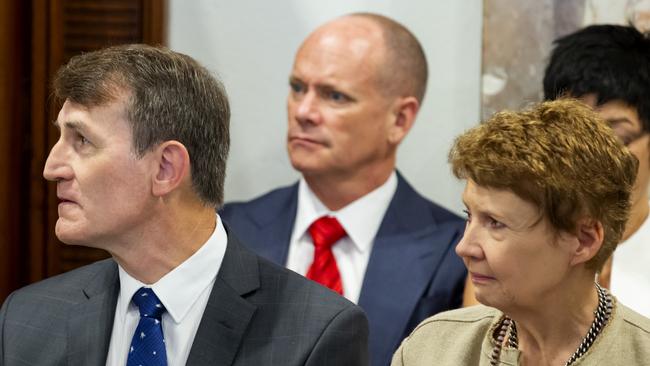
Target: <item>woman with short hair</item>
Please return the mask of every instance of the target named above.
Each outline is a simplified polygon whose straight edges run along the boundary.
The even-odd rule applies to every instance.
[[[588,107],[572,99],[541,103],[521,112],[502,112],[457,138],[449,156],[454,174],[467,183],[462,197],[466,207],[467,223],[464,236],[455,250],[467,266],[477,300],[483,305],[442,313],[423,321],[403,343],[394,356],[392,365],[650,365],[650,321],[621,304],[606,290],[594,282],[595,274],[614,250],[622,235],[630,208],[629,197],[635,178],[638,161],[613,134],[609,126]]]

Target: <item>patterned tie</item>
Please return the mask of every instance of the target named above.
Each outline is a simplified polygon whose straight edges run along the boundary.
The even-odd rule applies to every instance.
[[[133,336],[127,360],[127,366],[166,366],[167,362],[165,346],[161,320],[161,316],[165,311],[164,307],[153,291],[149,288],[141,287],[134,295],[132,300],[134,304],[138,306],[140,314],[140,320]]]
[[[332,245],[347,234],[336,218],[327,216],[323,216],[317,220],[310,226],[308,230],[311,236],[315,247],[314,260],[307,273],[307,278],[311,279],[325,286],[342,295],[343,291],[341,278],[336,261],[332,251]]]

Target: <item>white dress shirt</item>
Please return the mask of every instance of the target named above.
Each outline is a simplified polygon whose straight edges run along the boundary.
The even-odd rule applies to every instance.
[[[169,366],[185,366],[197,330],[225,253],[227,242],[227,235],[220,218],[217,214],[217,223],[213,233],[204,245],[185,261],[152,285],[146,285],[130,276],[123,268],[119,267],[120,292],[118,297],[110,345],[106,365],[111,366],[125,366],[132,338],[140,318],[137,306],[131,302],[134,293],[141,287],[151,287],[167,310],[162,316],[162,326]]]
[[[310,235],[307,230],[312,223],[323,215],[335,216],[348,234],[333,245],[332,249],[341,277],[343,288],[343,295],[352,302],[358,303],[366,269],[376,234],[381,224],[387,209],[397,188],[397,177],[394,171],[384,184],[369,193],[337,211],[330,211],[313,193],[303,178],[299,181],[297,212],[290,243],[286,267],[305,276],[314,259],[314,246]]]

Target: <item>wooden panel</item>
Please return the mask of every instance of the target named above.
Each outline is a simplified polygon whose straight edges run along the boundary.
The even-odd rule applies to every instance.
[[[31,132],[30,136],[32,154],[29,166],[29,184],[30,188],[29,207],[30,214],[28,223],[30,234],[28,238],[28,267],[29,281],[33,282],[46,277],[46,244],[48,239],[47,214],[47,186],[42,177],[42,171],[47,153],[48,111],[47,104],[49,69],[49,51],[48,32],[49,26],[48,17],[49,9],[48,2],[35,0],[32,3],[32,41],[31,58],[32,62],[31,73]]]
[[[85,51],[94,50],[110,45],[142,42],[143,25],[142,20],[142,1],[123,0],[103,1],[75,0],[63,1],[61,24],[64,57],[66,60],[70,57]]]
[[[143,27],[142,42],[151,45],[164,45],[167,43],[165,29],[164,25],[167,23],[166,12],[166,2],[158,0],[143,0],[143,4],[142,21]]]
[[[29,28],[25,20],[29,19],[29,3],[9,1],[2,1],[0,5],[0,86],[0,140],[0,300],[4,299],[12,290],[26,283],[27,223],[28,212],[26,203],[28,196],[28,171],[23,167],[27,165],[28,155],[26,137],[29,127]]]

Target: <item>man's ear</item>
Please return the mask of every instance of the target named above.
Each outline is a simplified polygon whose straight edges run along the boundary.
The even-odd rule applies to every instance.
[[[393,108],[394,119],[392,124],[390,127],[389,137],[389,142],[394,145],[398,145],[403,140],[410,130],[414,123],[419,107],[419,102],[415,97],[410,96],[408,97],[402,97],[397,99]]]
[[[153,177],[152,192],[154,196],[164,196],[176,189],[181,184],[185,177],[190,174],[190,163],[189,154],[184,145],[177,141],[166,141],[161,144],[155,149],[157,170]]]
[[[602,246],[604,238],[604,229],[602,223],[597,220],[585,218],[586,219],[580,219],[577,224],[577,233],[576,235],[578,243],[573,252],[573,257],[571,261],[572,265],[583,263],[588,261],[596,255]]]

